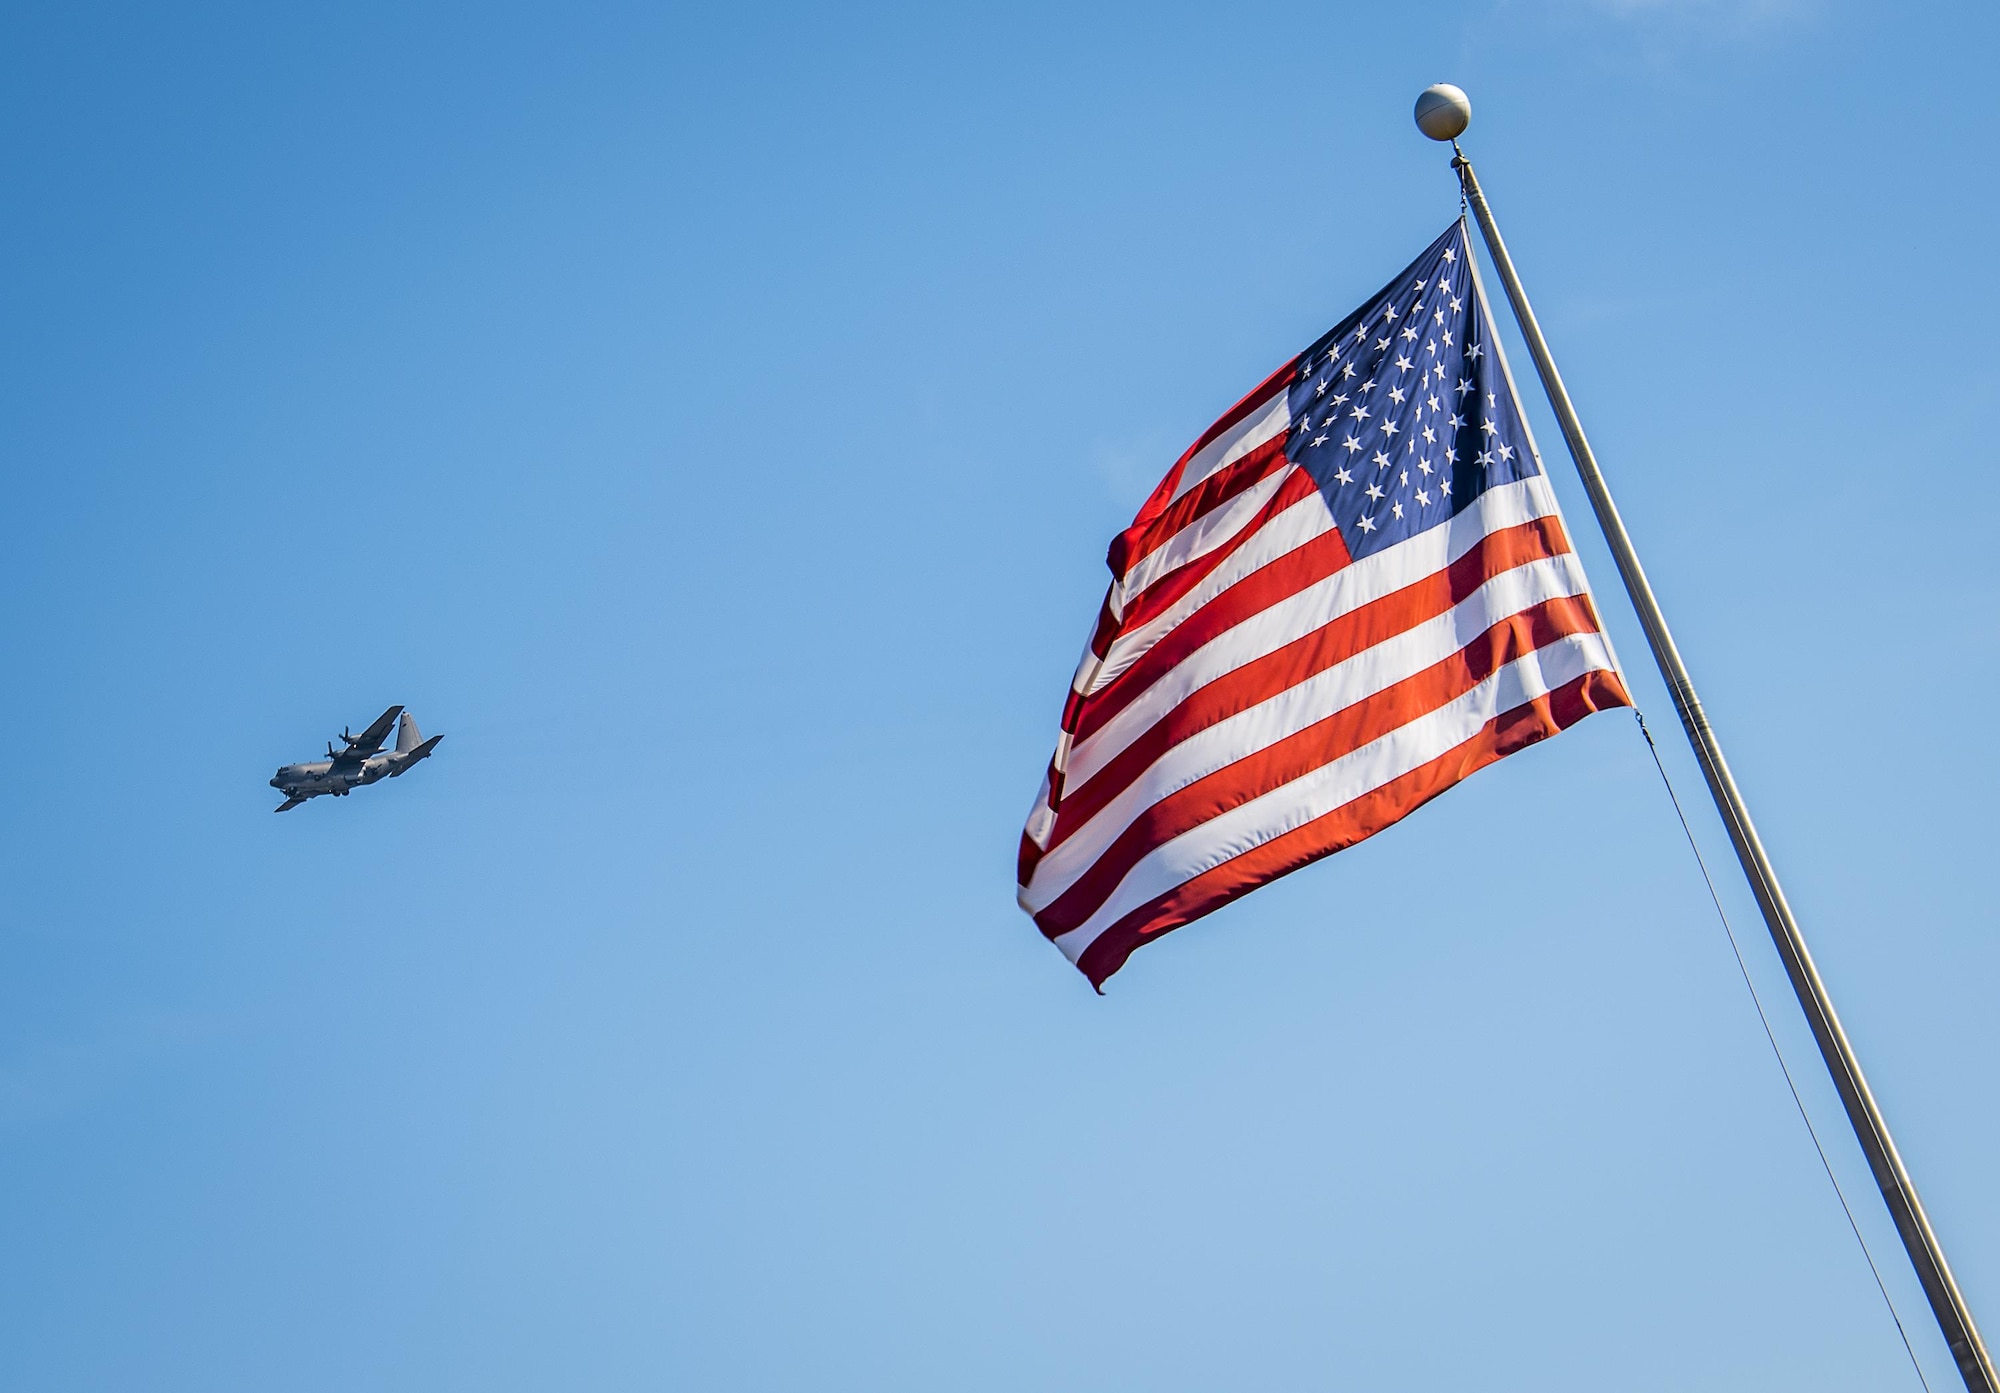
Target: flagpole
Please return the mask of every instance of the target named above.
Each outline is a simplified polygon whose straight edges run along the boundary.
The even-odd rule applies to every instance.
[[[1453,144],[1453,166],[1508,297],[1595,514],[1774,943],[1853,1128],[1947,1344],[1970,1393],[2000,1393],[2000,1380],[1830,999],[1706,715],[1568,395],[1471,164],[1455,141],[1469,123],[1470,105],[1460,90],[1440,83],[1420,96],[1415,117],[1426,136]]]

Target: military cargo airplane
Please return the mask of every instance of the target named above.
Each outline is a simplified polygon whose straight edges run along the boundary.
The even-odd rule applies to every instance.
[[[356,787],[371,784],[385,777],[398,777],[430,754],[443,737],[439,735],[424,740],[413,718],[399,705],[393,706],[359,735],[340,732],[346,748],[337,753],[329,741],[326,760],[293,764],[279,768],[269,783],[287,796],[274,812],[286,812],[311,798],[325,794],[346,796]],[[392,725],[398,730],[395,750],[380,752]]]

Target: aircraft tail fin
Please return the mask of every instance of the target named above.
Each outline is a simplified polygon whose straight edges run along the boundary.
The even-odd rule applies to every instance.
[[[416,763],[429,756],[436,746],[443,738],[441,734],[429,738],[409,751],[410,758],[397,766],[392,772],[392,777],[399,777]]]
[[[397,740],[395,749],[397,753],[407,753],[418,747],[422,742],[422,737],[416,722],[406,709],[399,717]]]

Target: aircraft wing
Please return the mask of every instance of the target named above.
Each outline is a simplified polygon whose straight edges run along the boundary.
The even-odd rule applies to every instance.
[[[273,810],[280,813],[293,809],[306,801],[304,797],[295,796],[288,796],[286,801]]]
[[[350,738],[347,749],[334,755],[333,762],[336,769],[356,767],[370,755],[378,751],[385,742],[403,708],[396,704],[386,711],[361,734]]]

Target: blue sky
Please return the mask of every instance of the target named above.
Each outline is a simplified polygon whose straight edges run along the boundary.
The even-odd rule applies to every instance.
[[[5,509],[0,528],[8,782],[0,804],[0,1384],[31,1390],[1030,1389],[1876,1389],[1917,1384],[1791,1104],[1632,721],[1614,712],[1491,769],[1398,827],[1148,949],[1097,999],[1012,905],[1012,856],[1116,531],[1191,436],[1407,262],[1457,211],[1445,157],[1409,124],[1414,93],[1443,78],[1473,94],[1472,153],[1695,674],[1974,1308],[2000,1329],[1990,788],[2000,770],[1979,716],[1996,678],[1989,72],[2000,20],[1989,6],[1485,0],[1424,6],[867,8],[14,6],[0,21]],[[1747,901],[1731,879],[1727,903],[1935,1389],[1954,1379]],[[273,818],[270,770],[397,701],[446,740],[412,778]],[[1640,700],[1664,737],[1674,722],[1623,598],[1600,589]],[[1574,518],[1584,509],[1566,459],[1549,459]]]

